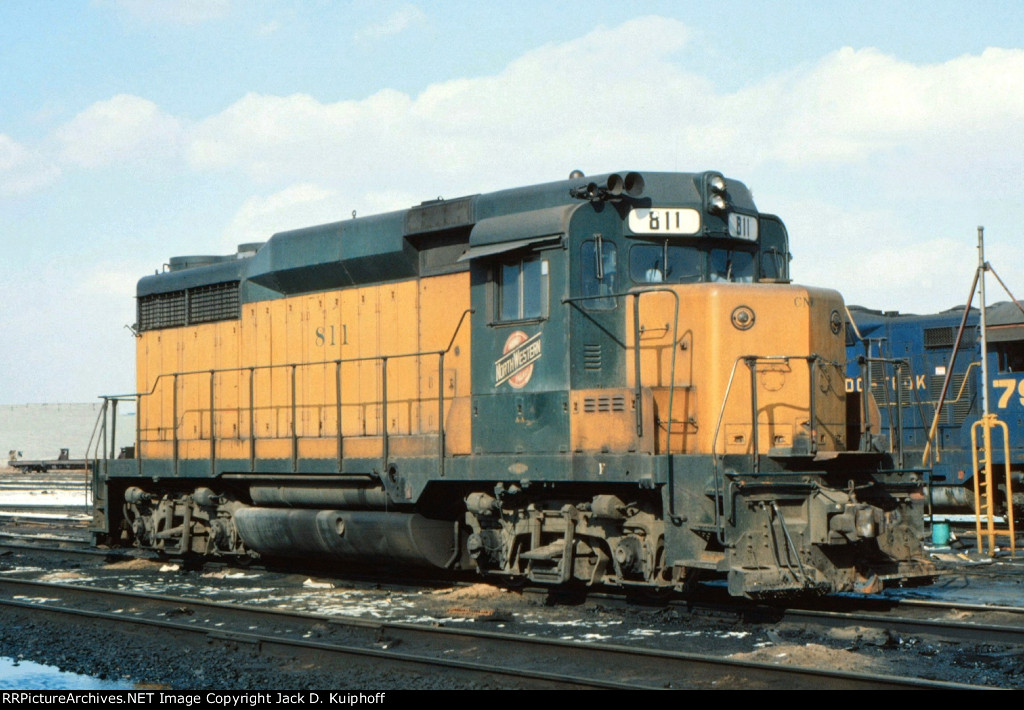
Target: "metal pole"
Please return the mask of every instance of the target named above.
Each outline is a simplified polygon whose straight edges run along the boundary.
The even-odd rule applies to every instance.
[[[444,420],[444,396],[443,392],[444,384],[444,366],[445,352],[441,351],[439,355],[438,378],[438,441],[439,473],[440,477],[444,477],[445,473],[445,443]]]
[[[810,454],[817,454],[817,439],[818,435],[816,427],[816,366],[818,362],[818,356],[814,355],[807,358],[807,362],[809,369],[809,408],[810,438]]]
[[[748,369],[750,369],[752,420],[752,445],[754,472],[759,474],[760,470],[759,441],[758,410],[757,385],[757,357],[752,357],[747,360]],[[811,437],[813,441],[813,423]]]
[[[635,388],[636,410],[636,419],[637,437],[643,437],[643,431],[642,395],[641,374],[641,359],[640,340],[641,334],[639,300],[640,293],[633,294],[634,312],[634,368]],[[667,449],[670,442],[666,442],[666,449]],[[657,438],[657,430],[654,437]]]
[[[871,411],[868,399],[870,392],[869,387],[864,384],[868,381],[870,350],[870,341],[866,339],[863,342],[865,354],[860,361],[861,404],[862,416],[860,430],[860,440],[858,448],[861,452],[870,450],[869,440],[868,438],[870,431],[870,417]]]
[[[990,413],[989,407],[988,384],[987,343],[985,272],[987,268],[984,257],[984,244],[983,227],[979,225],[977,229],[978,239],[978,274],[981,317],[980,321],[981,333],[981,349],[982,371],[983,414],[986,418]]]
[[[904,453],[903,437],[904,425],[903,416],[904,368],[905,362],[894,363],[894,372],[897,378],[897,384],[896,395],[897,399],[896,414],[896,434],[893,438],[896,443],[896,450],[899,468],[903,469],[905,464],[904,459]],[[906,400],[909,402],[909,392]],[[911,387],[914,385],[911,380]]]
[[[107,413],[110,408],[105,407],[104,415],[102,421],[99,436],[99,442],[102,447],[102,457],[105,461],[108,457],[107,446]]]
[[[297,414],[296,370],[296,365],[291,365],[291,412],[292,444],[292,464],[293,472],[297,472],[298,466],[298,437]]]
[[[338,467],[339,474],[343,471],[343,460],[342,456],[343,452],[342,427],[342,392],[341,359],[335,361],[336,404],[337,429],[336,431],[337,443]]]
[[[136,394],[136,411],[135,415],[136,425],[135,454],[137,461],[137,472],[140,477],[142,474],[142,444],[141,437],[142,425],[141,421],[142,415],[142,409],[141,405],[142,399],[142,394]]]
[[[985,509],[987,513],[986,529],[990,556],[995,557],[995,541],[994,518],[996,511],[995,502],[996,486],[992,464],[992,421],[990,417],[988,390],[987,333],[987,323],[985,281],[986,264],[984,257],[984,245],[983,226],[977,228],[978,238],[978,279],[979,283],[982,375],[983,428],[984,466],[985,473],[984,482]],[[1012,502],[1008,501],[1008,517],[1013,515]]]
[[[210,473],[211,477],[216,476],[216,449],[215,426],[215,371],[211,370],[210,375],[209,387],[210,409],[209,423],[210,425],[210,455],[211,469]]]
[[[248,386],[249,392],[249,435],[250,451],[249,455],[250,463],[250,472],[255,472],[256,446],[256,432],[255,413],[254,390],[254,368],[250,366],[249,371]]]
[[[389,458],[388,419],[388,401],[387,378],[387,357],[381,357],[382,405],[382,455],[383,463],[382,472],[386,474],[388,468]]]
[[[117,407],[118,401],[116,398],[112,400],[111,413],[110,451],[111,458],[116,458],[116,433]]]
[[[178,473],[179,461],[178,419],[178,374],[175,373],[172,383],[173,390],[172,401],[172,436],[173,470],[176,477]]]

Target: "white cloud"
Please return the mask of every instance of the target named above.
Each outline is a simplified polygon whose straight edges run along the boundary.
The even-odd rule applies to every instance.
[[[55,136],[61,147],[61,157],[67,162],[88,168],[133,160],[152,160],[176,155],[179,151],[183,127],[180,121],[162,110],[153,102],[136,96],[123,94],[93,104],[56,131]]]
[[[847,303],[882,309],[898,309],[906,312],[929,313],[963,304],[970,286],[976,264],[976,253],[968,233],[961,240],[954,236],[935,237],[921,234],[894,220],[893,215],[885,212],[845,213],[840,208],[832,207],[807,213],[795,213],[787,219],[794,256],[792,274],[796,282],[835,289],[841,293]],[[812,226],[813,218],[828,214],[828,219]]]
[[[958,156],[961,150],[987,148],[993,133],[1001,134],[1024,117],[1024,50],[989,49],[979,56],[962,56],[940,64],[917,66],[886,55],[874,49],[854,50],[846,47],[826,57],[808,71],[800,69],[721,98],[721,115],[738,120],[762,138],[760,152],[763,158],[801,166],[821,162],[861,162],[876,154],[897,150],[932,151],[947,150]]]
[[[338,192],[308,183],[294,185],[268,196],[254,196],[245,201],[236,213],[223,235],[223,248],[226,253],[232,252],[239,244],[265,241],[273,234],[279,231],[344,219],[345,215],[338,209]]]
[[[379,22],[368,25],[356,32],[354,36],[356,40],[369,40],[398,35],[413,26],[425,23],[427,19],[426,14],[416,6],[411,4],[406,4],[396,10],[387,17]]]
[[[249,94],[221,113],[202,122],[193,135],[188,154],[191,163],[198,168],[232,169],[240,167],[256,180],[285,178],[290,180],[325,174],[339,178],[380,162],[382,157],[392,156],[403,147],[399,143],[407,137],[407,129],[400,125],[408,114],[409,98],[397,91],[384,90],[364,100],[323,104],[307,95],[280,97]]]
[[[0,195],[11,196],[29,193],[52,183],[60,176],[60,169],[41,156],[37,155],[5,134],[0,134]]]
[[[359,175],[359,182],[407,190],[415,184],[433,184],[432,191],[484,172],[517,181],[562,175],[599,150],[617,161],[637,160],[637,150],[655,125],[679,125],[679,97],[707,93],[706,82],[673,69],[665,57],[681,47],[686,33],[684,25],[662,18],[656,40],[649,40],[649,21],[635,20],[615,30],[598,30],[582,39],[529,52],[498,75],[473,79],[460,79],[432,85],[416,98],[388,88],[362,100],[324,104],[305,94],[283,97],[248,94],[226,110],[197,124],[189,150],[190,162],[199,169],[241,170],[258,180],[296,180],[308,178],[346,182]],[[631,61],[651,72],[606,71],[608,45],[633,47]],[[661,140],[646,151],[664,155],[666,148]],[[446,175],[442,186],[432,177]]]
[[[393,186],[406,175],[428,182],[443,174],[445,184],[495,171],[511,182],[559,177],[574,166],[591,161],[590,170],[617,169],[625,165],[672,170],[717,166],[748,172],[769,164],[793,169],[887,161],[895,177],[908,154],[938,171],[1005,160],[1007,152],[1021,156],[1017,125],[1024,119],[1024,50],[991,50],[933,65],[916,66],[873,50],[838,50],[819,61],[724,94],[704,78],[686,70],[687,26],[667,18],[639,18],[612,29],[601,28],[577,40],[545,46],[525,54],[496,75],[436,83],[414,97],[388,88],[362,100],[325,103],[303,94],[284,97],[250,94],[197,126],[188,153],[195,168],[242,171],[259,180],[342,180],[353,172]],[[608,47],[630,47],[628,70],[610,59]]]
[[[358,203],[357,216],[377,214],[406,208],[424,198],[421,194],[386,190],[360,191],[351,194],[310,183],[298,183],[275,193],[250,197],[239,208],[222,234],[221,247],[224,253],[231,253],[241,244],[265,241],[277,232],[350,219],[353,211]]]

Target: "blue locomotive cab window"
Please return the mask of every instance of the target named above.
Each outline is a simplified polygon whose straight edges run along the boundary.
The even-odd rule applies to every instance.
[[[710,267],[711,281],[725,281],[749,283],[754,281],[754,258],[752,253],[743,251],[716,249],[710,252]]]
[[[617,257],[616,244],[607,240],[589,240],[582,243],[581,251],[581,264],[582,296],[588,300],[582,301],[582,306],[590,310],[613,310],[616,306],[616,299],[610,296],[618,291]]]
[[[703,263],[701,252],[697,248],[682,246],[671,246],[664,244],[636,244],[629,249],[629,270],[631,280],[636,283],[696,283],[702,281]]]
[[[1019,373],[1024,372],[1024,340],[1015,340],[1017,341],[997,342],[993,343],[989,346],[997,353],[998,359],[998,369],[1000,373]]]
[[[498,268],[497,299],[498,321],[518,321],[544,318],[546,314],[548,287],[548,262],[535,255],[530,255],[503,261]]]

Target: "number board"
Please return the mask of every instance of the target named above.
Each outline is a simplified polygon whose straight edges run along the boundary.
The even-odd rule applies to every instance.
[[[628,227],[633,233],[642,234],[660,234],[693,235],[699,233],[701,225],[701,216],[698,210],[690,208],[656,208],[635,208],[630,211],[628,217]]]
[[[758,237],[758,223],[756,218],[749,216],[736,213],[730,213],[728,221],[730,236],[749,240],[756,241]]]

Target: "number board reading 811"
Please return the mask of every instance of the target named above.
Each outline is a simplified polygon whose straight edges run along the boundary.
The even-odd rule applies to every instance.
[[[667,234],[690,235],[698,234],[701,226],[701,216],[698,210],[690,208],[655,208],[635,208],[630,210],[628,217],[628,227],[633,233],[644,234]]]
[[[758,223],[756,218],[749,216],[736,213],[730,213],[728,218],[729,232],[730,236],[749,240],[756,241],[758,237]]]

